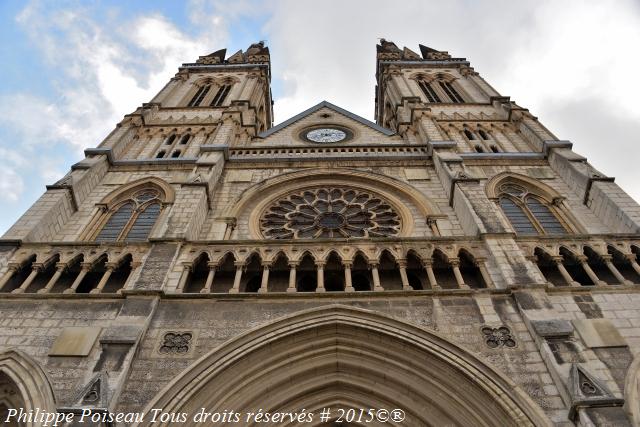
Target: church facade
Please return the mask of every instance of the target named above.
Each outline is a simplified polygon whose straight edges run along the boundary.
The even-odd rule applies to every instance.
[[[0,412],[6,425],[43,426],[39,413],[74,415],[67,425],[221,425],[572,426],[640,426],[640,205],[543,125],[529,111],[499,93],[463,59],[420,45],[419,53],[382,39],[377,46],[375,124],[325,101],[273,127],[269,49],[260,42],[227,57],[224,49],[185,64],[153,99],[125,117],[97,148],[92,148],[21,217],[0,240]]]

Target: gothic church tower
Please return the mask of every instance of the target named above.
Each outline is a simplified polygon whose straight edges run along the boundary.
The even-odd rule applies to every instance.
[[[325,100],[273,127],[270,51],[262,42],[227,57],[224,48],[185,65],[153,99],[125,117],[110,134],[46,192],[0,240],[0,418],[17,408],[76,414],[89,409],[118,425],[179,425],[170,416],[152,424],[151,418],[118,421],[113,417],[155,410],[188,414],[180,425],[194,426],[197,411],[240,413],[239,425],[254,425],[246,416],[260,409],[270,414],[305,411],[313,415],[305,425],[326,425],[319,416],[328,407],[336,424],[342,412],[375,409],[370,425],[386,425],[383,410],[392,411],[397,426],[470,425],[532,426],[637,425],[640,421],[640,207],[609,178],[549,131],[529,111],[499,93],[462,58],[421,45],[418,53],[383,39],[377,47],[375,124]],[[294,425],[280,417],[268,425]]]

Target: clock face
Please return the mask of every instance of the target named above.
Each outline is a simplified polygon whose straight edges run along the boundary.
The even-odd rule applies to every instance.
[[[319,143],[329,143],[338,142],[344,140],[347,136],[346,132],[338,129],[332,128],[318,128],[320,129],[315,129],[308,132],[305,134],[307,140]]]

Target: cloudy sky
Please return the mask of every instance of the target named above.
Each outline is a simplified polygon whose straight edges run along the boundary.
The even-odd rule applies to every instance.
[[[473,67],[499,91],[531,111],[561,139],[572,140],[576,151],[586,156],[601,172],[613,177],[630,194],[640,201],[640,54],[640,2],[632,0],[608,1],[409,0],[396,2],[371,0],[357,1],[331,0],[317,1],[285,0],[274,2],[245,0],[137,1],[35,1],[1,0],[0,5],[0,199],[0,235],[42,194],[45,185],[58,180],[82,155],[83,149],[97,146],[122,117],[153,97],[183,62],[191,62],[199,56],[227,46],[228,55],[261,39],[271,48],[276,124],[324,99],[373,120],[374,95],[375,45],[380,37],[417,51],[419,43],[469,59]]]

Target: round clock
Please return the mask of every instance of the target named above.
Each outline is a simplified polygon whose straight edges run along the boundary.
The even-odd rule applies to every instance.
[[[348,135],[344,130],[333,128],[319,128],[308,131],[304,135],[305,138],[310,141],[320,143],[329,143],[338,142],[342,141],[346,139]]]

